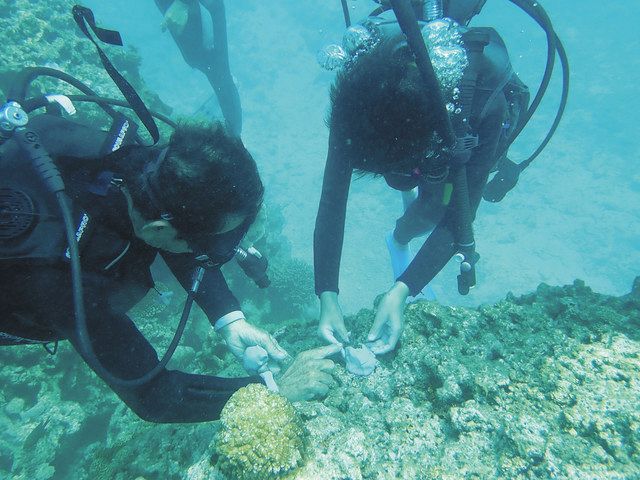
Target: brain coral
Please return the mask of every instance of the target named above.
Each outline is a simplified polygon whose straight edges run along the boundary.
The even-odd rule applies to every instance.
[[[237,391],[230,399],[222,411],[221,418],[222,426],[217,441],[218,466],[223,473],[234,480],[259,480],[288,478],[303,462],[306,432],[301,421],[292,405],[282,396],[269,392],[266,387],[260,384],[252,384]]]

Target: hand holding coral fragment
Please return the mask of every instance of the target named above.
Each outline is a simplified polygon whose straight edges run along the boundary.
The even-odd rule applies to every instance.
[[[325,291],[320,295],[321,307],[318,333],[321,338],[330,343],[342,346],[343,343],[348,344],[350,335],[345,326],[342,312],[338,302],[338,297],[336,292]]]
[[[394,350],[401,336],[404,326],[404,310],[406,299],[409,293],[408,285],[398,281],[394,285],[384,296],[380,302],[373,324],[367,339],[371,343],[369,347],[374,354],[381,355]]]
[[[265,365],[264,370],[268,369],[275,373],[279,371],[278,365],[289,356],[287,352],[279,346],[278,342],[267,332],[251,324],[244,319],[240,319],[222,328],[219,332],[223,337],[228,348],[241,363],[243,362],[246,349],[252,346],[260,346],[265,350],[269,358]]]

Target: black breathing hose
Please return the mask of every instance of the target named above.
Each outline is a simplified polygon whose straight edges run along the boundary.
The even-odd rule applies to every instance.
[[[351,24],[350,16],[347,3],[347,0],[341,0],[341,1],[346,28],[350,28]]]
[[[64,182],[57,167],[40,142],[38,133],[24,127],[15,131],[18,142],[27,153],[32,161],[34,166],[50,191],[55,195],[62,214],[69,251],[72,281],[74,313],[80,353],[93,370],[108,383],[122,387],[135,387],[147,383],[163,371],[175,351],[183,334],[194,299],[204,272],[200,267],[197,272],[197,277],[187,297],[180,321],[173,338],[164,356],[155,367],[141,377],[129,380],[116,377],[104,367],[95,354],[91,345],[91,341],[87,326],[80,257],[76,236],[71,201],[65,192]],[[10,92],[9,99],[24,104],[29,112],[50,104],[45,95],[34,99],[24,100],[30,85],[38,76],[46,76],[58,79],[71,85],[85,94],[67,96],[72,101],[88,101],[98,104],[114,121],[119,114],[111,105],[132,108],[127,102],[98,96],[93,90],[72,76],[58,70],[46,67],[31,67],[23,70]],[[175,128],[176,124],[168,117],[154,112],[154,116]]]
[[[551,21],[543,7],[539,3],[528,0],[508,0],[526,13],[530,17],[544,30],[547,40],[547,60],[542,80],[534,98],[518,128],[512,132],[510,141],[497,154],[497,158],[501,158],[515,140],[537,109],[548,87],[555,64],[555,58],[556,52],[560,60],[563,72],[563,83],[560,103],[553,123],[542,142],[528,158],[517,165],[520,171],[527,167],[542,151],[552,138],[561,120],[568,100],[569,80],[569,62],[563,45],[553,28]],[[389,9],[389,7],[381,6],[370,15],[377,15]]]
[[[37,132],[23,127],[15,130],[14,135],[19,145],[29,157],[34,167],[50,192],[55,195],[62,214],[70,257],[73,295],[74,314],[76,319],[76,328],[80,353],[93,370],[107,382],[121,387],[136,387],[148,382],[161,373],[171,358],[177,347],[186,325],[190,311],[204,273],[204,269],[199,267],[188,295],[178,327],[168,348],[160,362],[148,372],[139,378],[128,380],[116,377],[105,368],[96,356],[91,345],[91,339],[88,332],[84,302],[80,256],[75,230],[71,201],[65,192],[65,185],[57,166],[41,143]]]
[[[64,191],[58,191],[56,195],[64,220],[65,228],[70,255],[74,304],[74,311],[76,319],[76,331],[78,335],[80,352],[84,359],[96,373],[108,383],[122,387],[135,387],[140,386],[152,380],[162,372],[174,353],[184,332],[189,315],[201,277],[197,280],[198,284],[189,291],[178,327],[168,348],[160,362],[148,372],[140,377],[128,380],[120,378],[114,375],[105,368],[95,354],[91,345],[91,339],[87,328],[86,313],[84,306],[84,300],[79,249],[75,234],[75,229],[70,200]]]
[[[74,77],[59,70],[47,67],[26,67],[19,75],[18,80],[9,92],[8,98],[22,104],[24,103],[30,85],[38,76],[46,76],[60,80],[71,85],[86,95],[100,98],[95,91]],[[96,102],[106,113],[114,119],[118,116],[118,112],[109,106],[108,102]]]
[[[557,112],[553,122],[548,132],[543,140],[533,153],[525,160],[520,163],[521,169],[526,168],[543,150],[547,145],[555,133],[563,116],[567,104],[570,80],[569,69],[570,69],[567,55],[563,45],[556,35],[556,46],[561,65],[563,71],[562,90],[561,98]]]
[[[428,92],[432,92],[435,97],[436,113],[436,125],[438,125],[438,132],[443,140],[444,145],[452,147],[456,144],[456,138],[455,133],[445,105],[446,103],[430,59],[429,54],[419,28],[414,11],[409,1],[403,0],[390,0],[394,12],[399,25],[407,38],[407,41],[414,55],[416,63]]]
[[[445,145],[451,149],[453,197],[456,214],[456,222],[454,236],[457,245],[458,253],[461,257],[460,273],[457,277],[459,294],[465,295],[469,293],[470,288],[475,287],[475,262],[477,257],[472,225],[472,215],[470,205],[467,181],[466,166],[470,151],[457,142],[464,143],[466,131],[461,123],[456,124],[456,131],[446,109],[444,98],[434,70],[413,9],[409,0],[391,0],[391,4],[400,27],[407,38],[407,42],[412,51],[422,78],[428,91],[433,93],[436,98],[436,111],[438,131]]]
[[[120,378],[114,375],[105,368],[95,354],[91,345],[91,339],[87,328],[86,313],[84,306],[84,300],[79,249],[75,234],[75,229],[70,200],[63,190],[55,193],[64,219],[66,235],[70,253],[75,317],[76,317],[76,330],[79,341],[80,353],[94,371],[108,383],[122,387],[134,387],[143,385],[153,379],[161,373],[170,360],[178,345],[183,334],[197,289],[193,288],[189,291],[178,327],[168,348],[160,362],[148,372],[140,377],[129,380]]]
[[[496,157],[501,158],[529,121],[537,109],[548,87],[553,71],[556,53],[558,54],[563,72],[563,83],[560,104],[553,123],[543,141],[529,157],[518,165],[521,170],[525,168],[536,158],[549,142],[556,130],[561,120],[568,100],[569,80],[569,62],[563,45],[554,30],[551,21],[543,7],[537,2],[533,3],[529,0],[508,0],[526,13],[543,29],[547,38],[547,61],[544,74],[539,88],[520,125],[511,135],[511,141],[506,144]]]

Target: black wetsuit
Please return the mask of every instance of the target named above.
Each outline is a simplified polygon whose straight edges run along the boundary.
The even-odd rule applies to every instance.
[[[159,252],[185,289],[191,286],[195,263],[192,254],[169,254],[149,246],[134,235],[128,213],[125,197],[116,186],[94,193],[99,189],[87,187],[87,174],[81,169],[66,179],[67,190],[77,206],[91,218],[87,242],[82,245],[81,255],[83,272],[84,299],[88,330],[94,352],[104,367],[115,376],[125,379],[137,378],[150,371],[158,362],[157,353],[126,314],[154,286],[149,267]],[[74,315],[70,268],[67,263],[57,262],[47,265],[35,265],[0,260],[0,277],[2,281],[0,292],[0,345],[20,344],[19,338],[41,341],[68,339],[77,350],[79,344]],[[155,422],[194,422],[216,420],[229,397],[238,389],[252,382],[260,382],[259,377],[237,378],[233,379],[191,374],[166,369],[147,384],[133,388],[110,385],[122,400],[143,419]],[[212,322],[229,312],[240,309],[238,302],[229,289],[219,268],[206,271],[196,301]],[[75,134],[67,128],[66,138],[75,138],[80,149],[89,154],[93,148],[80,145],[85,130],[81,127]],[[226,244],[240,240],[246,225],[217,239]],[[48,136],[55,137],[60,133],[53,123]],[[77,161],[68,159],[68,166]]]
[[[467,174],[471,209],[475,216],[485,184],[492,169],[497,161],[496,154],[497,148],[507,135],[505,121],[509,116],[510,106],[502,89],[507,81],[519,82],[512,71],[503,42],[493,29],[484,29],[490,34],[491,42],[476,67],[480,75],[474,99],[474,113],[470,123],[479,138],[479,145],[475,148],[467,165]],[[436,275],[456,253],[454,234],[455,213],[451,206],[444,206],[442,201],[444,186],[449,180],[439,184],[428,184],[422,180],[388,175],[384,178],[390,186],[399,190],[410,190],[418,185],[420,194],[397,222],[394,236],[403,244],[435,227],[405,272],[396,279],[408,285],[411,295],[417,295]],[[316,294],[326,291],[338,292],[339,270],[344,231],[346,207],[352,173],[351,160],[342,147],[347,144],[340,131],[331,130],[329,138],[329,145],[321,197],[314,235],[314,258]]]
[[[188,65],[199,70],[205,74],[215,92],[229,132],[237,136],[241,135],[242,125],[242,114],[239,95],[230,71],[228,55],[226,19],[223,0],[180,0],[188,5],[188,18],[186,26],[180,34],[171,33]],[[211,15],[214,45],[207,45],[203,28],[200,2]],[[162,13],[166,12],[174,0],[155,0],[158,7]]]

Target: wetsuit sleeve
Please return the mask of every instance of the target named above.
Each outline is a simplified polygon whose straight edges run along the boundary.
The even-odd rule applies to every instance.
[[[124,387],[110,383],[103,379],[138,416],[147,421],[161,423],[185,423],[218,420],[222,408],[233,393],[247,384],[260,382],[259,377],[229,378],[191,374],[165,369],[152,380],[140,386]],[[102,281],[91,282],[90,274],[85,276],[85,304],[87,308],[87,328],[93,351],[103,366],[114,376],[129,380],[138,378],[147,373],[158,364],[158,354],[126,314],[115,310],[107,299]],[[72,315],[60,313],[58,325],[64,338],[68,338],[76,349],[82,352]],[[71,312],[72,301],[70,292],[65,292],[51,302],[58,302],[60,296],[66,296],[65,308],[55,310],[59,312]]]
[[[195,299],[196,303],[200,306],[207,316],[212,325],[222,316],[232,311],[240,310],[240,304],[229,288],[223,275],[219,268],[207,269],[203,278],[197,295]],[[183,287],[188,291],[191,287],[193,280],[193,275],[197,266],[191,255],[173,254],[162,252],[161,255],[171,270]]]
[[[339,292],[338,286],[340,263],[343,243],[347,201],[352,173],[352,169],[346,156],[339,147],[338,137],[333,128],[330,134],[328,153],[324,173],[321,197],[314,232],[314,260],[315,288],[317,296],[326,291]]]
[[[412,296],[417,295],[442,269],[457,251],[454,236],[456,215],[452,205],[447,208],[443,217],[421,248],[414,259],[405,271],[397,280],[405,283],[408,287]],[[483,121],[479,131],[480,143],[467,165],[467,177],[470,207],[474,218],[481,199],[483,191],[492,168],[496,161],[496,150],[506,112],[506,101],[502,95],[494,101],[494,105]]]

